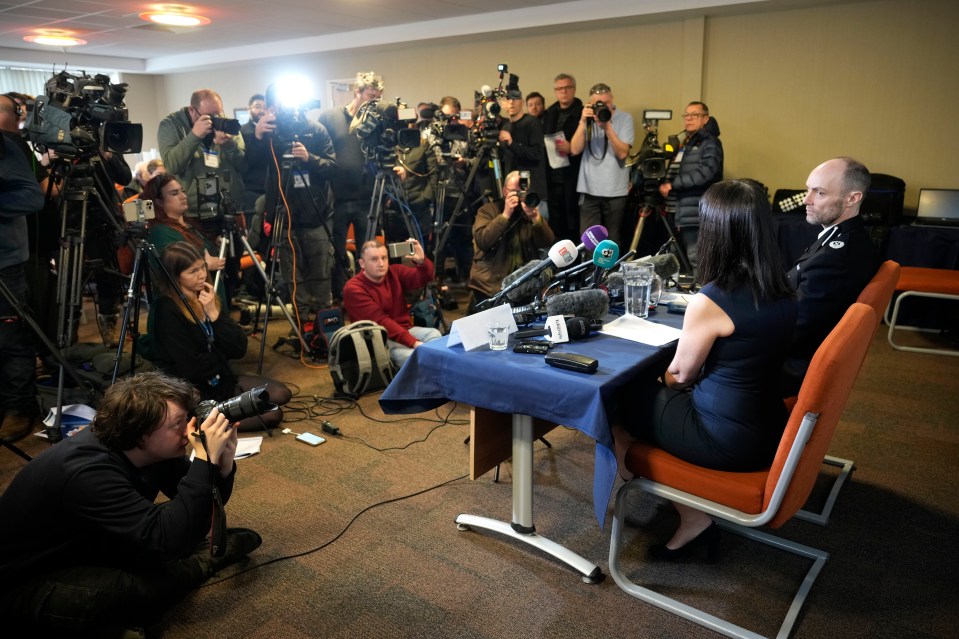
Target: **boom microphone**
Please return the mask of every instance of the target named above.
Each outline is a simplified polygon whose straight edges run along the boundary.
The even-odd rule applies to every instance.
[[[655,272],[665,283],[671,279],[676,272],[681,268],[677,256],[672,253],[665,253],[652,256],[648,256],[641,258],[635,261],[641,262],[645,262],[653,264]]]
[[[528,272],[534,269],[539,265],[539,261],[533,260],[525,265],[514,271],[508,275],[502,280],[501,288],[510,292],[506,296],[510,304],[515,304],[533,298],[549,281],[552,275],[550,270],[546,269],[536,276],[529,280],[524,284],[513,289],[509,289],[511,284],[522,277]]]
[[[578,251],[572,241],[564,239],[553,245],[548,252],[549,257],[536,265],[500,291],[495,297],[500,298],[508,294],[537,276],[551,266],[562,269],[573,263],[578,257]]]
[[[585,317],[590,320],[601,320],[607,315],[609,306],[609,298],[607,293],[600,289],[586,289],[567,293],[562,293],[551,296],[547,299],[547,312],[548,316],[560,315]]]

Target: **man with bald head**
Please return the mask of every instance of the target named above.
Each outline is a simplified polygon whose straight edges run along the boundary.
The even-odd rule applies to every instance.
[[[839,157],[827,161],[814,168],[806,182],[807,192],[804,202],[807,222],[823,227],[819,236],[797,261],[787,275],[798,296],[799,310],[792,348],[784,369],[784,396],[796,395],[815,351],[877,271],[878,261],[876,249],[859,214],[861,205],[871,181],[869,171],[863,164],[849,157]]]

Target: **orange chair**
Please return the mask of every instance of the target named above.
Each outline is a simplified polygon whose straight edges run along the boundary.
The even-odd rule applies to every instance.
[[[888,260],[882,264],[876,273],[857,298],[857,302],[869,305],[874,310],[875,318],[872,336],[877,332],[883,316],[888,306],[900,275],[900,266],[896,261]],[[824,464],[840,468],[840,471],[833,483],[824,505],[820,512],[816,513],[803,509],[794,514],[796,518],[822,525],[827,524],[840,490],[855,468],[855,461],[826,455],[823,461]],[[791,410],[796,398],[788,398],[787,405]]]
[[[955,270],[930,268],[910,267],[902,267],[896,290],[903,291],[896,300],[892,309],[891,317],[887,316],[887,323],[889,327],[887,337],[889,343],[895,350],[925,353],[959,356],[959,350],[953,350],[925,347],[907,346],[896,343],[893,338],[902,301],[909,297],[921,297],[959,301],[959,271]]]
[[[738,473],[710,470],[683,461],[650,444],[640,442],[631,446],[626,455],[626,466],[638,477],[620,487],[615,501],[608,569],[618,586],[630,595],[730,637],[759,638],[758,634],[632,582],[622,567],[620,559],[624,545],[624,522],[627,496],[634,491],[641,490],[700,510],[714,517],[724,530],[812,560],[812,565],[794,598],[778,634],[779,639],[788,637],[811,587],[828,558],[829,553],[753,529],[759,526],[779,527],[791,518],[806,501],[818,476],[820,467],[871,341],[875,316],[869,305],[854,303],[814,355],[772,465],[763,471]]]

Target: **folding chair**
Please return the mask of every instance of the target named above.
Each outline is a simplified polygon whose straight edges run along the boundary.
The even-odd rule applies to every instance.
[[[730,637],[760,639],[761,635],[632,582],[621,566],[624,538],[626,498],[632,492],[640,490],[698,509],[714,517],[724,530],[812,560],[812,564],[792,602],[777,637],[783,639],[789,636],[812,585],[828,558],[826,552],[753,529],[765,525],[776,529],[790,519],[806,501],[818,475],[820,467],[871,341],[875,316],[869,305],[854,303],[817,351],[808,370],[776,455],[770,467],[762,471],[741,473],[710,470],[683,461],[650,444],[639,442],[631,446],[626,455],[626,467],[638,477],[619,488],[615,503],[608,568],[618,586],[630,595]]]

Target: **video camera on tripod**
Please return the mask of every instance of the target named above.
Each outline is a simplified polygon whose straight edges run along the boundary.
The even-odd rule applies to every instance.
[[[664,109],[646,109],[644,113],[644,119],[643,124],[646,135],[637,153],[628,158],[627,165],[633,167],[633,175],[632,182],[641,188],[643,193],[658,193],[658,187],[665,179],[670,161],[674,158],[679,147],[678,136],[669,136],[665,147],[660,145],[658,137],[658,121],[672,119],[672,110]]]
[[[93,76],[72,74],[62,71],[48,80],[45,85],[46,96],[38,96],[26,128],[28,139],[43,150],[50,149],[66,159],[95,155],[98,151],[123,154],[140,152],[142,144],[142,125],[130,123],[124,100],[128,84],[111,84],[109,76],[101,74]]]
[[[350,125],[350,132],[360,138],[362,148],[367,159],[383,169],[395,167],[397,147],[407,150],[419,146],[421,135],[418,129],[412,129],[407,126],[417,120],[416,110],[407,106],[399,97],[392,103],[377,99],[371,100],[360,106]]]

